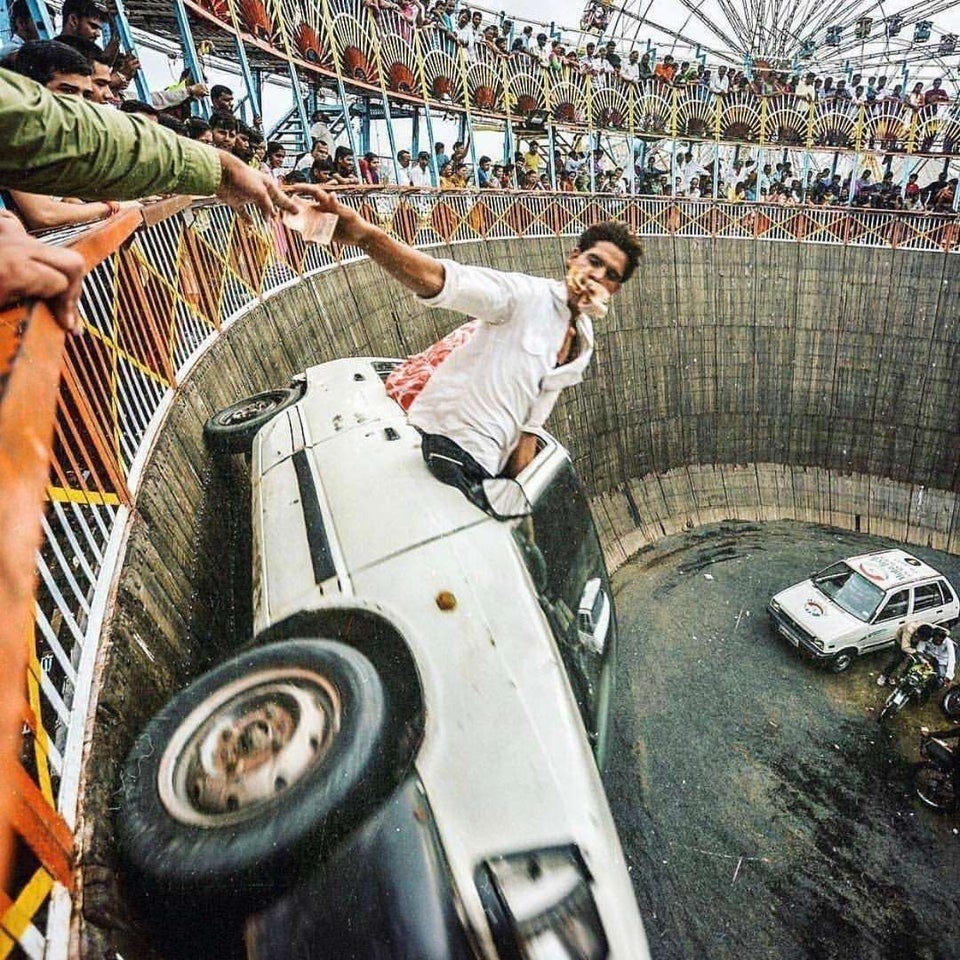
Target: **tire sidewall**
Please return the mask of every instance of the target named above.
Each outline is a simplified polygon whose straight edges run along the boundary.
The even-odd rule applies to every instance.
[[[259,430],[285,409],[297,402],[301,396],[301,391],[294,387],[268,391],[245,398],[218,411],[205,421],[203,432],[205,443],[210,452],[231,454],[247,452],[251,447],[254,439]],[[266,397],[274,397],[279,400],[274,407],[256,416],[237,424],[223,424],[219,422],[220,418],[237,407],[247,404]]]
[[[265,890],[282,890],[294,880],[295,866],[318,856],[335,842],[383,791],[386,726],[386,712],[383,688],[372,664],[355,649],[332,641],[292,640],[252,649],[207,673],[177,695],[148,724],[135,743],[123,769],[117,833],[123,857],[146,888],[179,900],[205,899],[216,891],[242,902],[251,895],[262,899]],[[226,827],[202,827],[175,820],[159,798],[158,779],[160,763],[171,738],[187,718],[218,689],[257,670],[293,666],[319,671],[336,686],[341,699],[341,727],[321,761],[275,803],[267,803],[247,820]]]
[[[838,674],[846,672],[850,669],[856,659],[856,655],[851,650],[844,650],[835,655],[828,663],[828,669],[833,673]]]

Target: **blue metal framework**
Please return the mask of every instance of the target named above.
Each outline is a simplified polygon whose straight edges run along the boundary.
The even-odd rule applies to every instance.
[[[27,0],[27,4],[32,18],[37,25],[39,34],[41,39],[49,39],[55,36],[56,32],[46,4],[43,0]]]
[[[112,22],[118,34],[121,45],[125,52],[132,54],[139,59],[135,42],[125,11],[124,0],[114,0],[116,12]],[[149,87],[142,67],[138,66],[134,79],[139,99],[145,102],[151,102]]]
[[[188,15],[183,0],[173,0],[173,6],[178,28],[183,45],[183,54],[185,66],[190,73],[193,83],[205,82],[205,76],[194,41]],[[210,112],[208,103],[205,99],[198,102],[199,113],[205,118],[209,118]]]
[[[251,70],[248,58],[240,34],[235,34],[235,47],[237,51],[240,68],[246,91],[254,117],[258,116],[262,117],[260,89],[256,78]]]

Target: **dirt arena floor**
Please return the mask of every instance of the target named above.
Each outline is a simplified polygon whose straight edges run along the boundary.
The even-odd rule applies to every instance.
[[[654,960],[875,960],[956,960],[960,952],[960,817],[931,812],[915,798],[910,781],[922,723],[934,729],[950,726],[936,704],[910,705],[882,731],[875,719],[886,693],[874,684],[886,652],[859,660],[846,674],[834,675],[805,660],[771,629],[765,606],[773,594],[835,560],[897,544],[877,538],[812,525],[782,522],[767,524],[723,523],[666,539],[625,566],[614,579],[621,636],[614,737],[605,779],[640,903]],[[914,551],[960,586],[960,558],[918,548]]]

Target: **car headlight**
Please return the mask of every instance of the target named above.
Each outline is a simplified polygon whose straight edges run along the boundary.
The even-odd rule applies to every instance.
[[[780,612],[781,608],[780,604],[774,599],[772,599],[769,604],[769,610],[773,612]]]
[[[824,641],[820,639],[815,636],[812,637],[812,642],[818,649],[823,650],[825,649]]]
[[[476,870],[476,882],[500,957],[512,960],[602,960],[608,956],[609,948],[590,888],[591,878],[578,849],[573,845],[490,858]]]

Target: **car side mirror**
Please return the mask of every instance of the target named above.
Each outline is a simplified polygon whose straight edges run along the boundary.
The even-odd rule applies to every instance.
[[[515,480],[507,478],[495,478],[482,481],[483,491],[489,504],[488,513],[498,520],[506,520],[526,517],[531,514],[532,508],[520,483]]]

